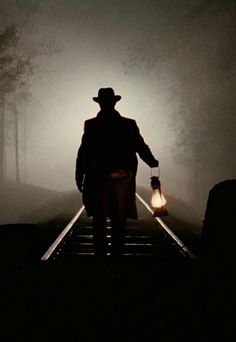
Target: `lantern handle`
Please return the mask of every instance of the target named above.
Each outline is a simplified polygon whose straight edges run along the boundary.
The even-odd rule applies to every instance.
[[[156,167],[158,168],[158,176],[156,177],[160,178],[160,166]],[[151,168],[151,178],[153,175],[153,168]]]

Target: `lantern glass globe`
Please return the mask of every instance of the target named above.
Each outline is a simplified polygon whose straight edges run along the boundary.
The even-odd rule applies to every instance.
[[[164,207],[166,205],[167,201],[166,199],[160,190],[161,189],[153,189],[151,200],[151,206],[156,209],[160,209]]]

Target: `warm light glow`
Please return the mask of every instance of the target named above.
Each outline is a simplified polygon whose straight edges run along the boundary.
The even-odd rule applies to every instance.
[[[166,205],[167,201],[163,194],[161,193],[159,189],[154,189],[152,194],[151,203],[151,204],[153,208],[160,209]]]

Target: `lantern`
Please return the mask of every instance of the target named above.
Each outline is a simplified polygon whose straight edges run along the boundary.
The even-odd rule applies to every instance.
[[[165,207],[167,201],[163,194],[161,190],[161,186],[159,177],[155,176],[152,176],[151,179],[152,194],[151,201],[151,205],[154,211],[154,215],[155,217],[166,216],[168,215],[168,213]]]

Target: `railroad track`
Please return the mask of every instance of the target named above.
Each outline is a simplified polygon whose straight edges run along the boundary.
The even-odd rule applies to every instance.
[[[138,211],[142,213],[139,220],[128,220],[124,245],[124,256],[155,256],[159,258],[190,258],[194,260],[195,256],[191,251],[173,232],[160,217],[153,217],[153,211],[144,199],[140,195],[135,193],[138,200]],[[65,260],[77,258],[80,256],[94,256],[92,228],[91,219],[87,218],[83,205],[44,254],[40,261],[55,260]],[[110,222],[108,219],[107,236],[107,255],[110,256],[110,228]]]

